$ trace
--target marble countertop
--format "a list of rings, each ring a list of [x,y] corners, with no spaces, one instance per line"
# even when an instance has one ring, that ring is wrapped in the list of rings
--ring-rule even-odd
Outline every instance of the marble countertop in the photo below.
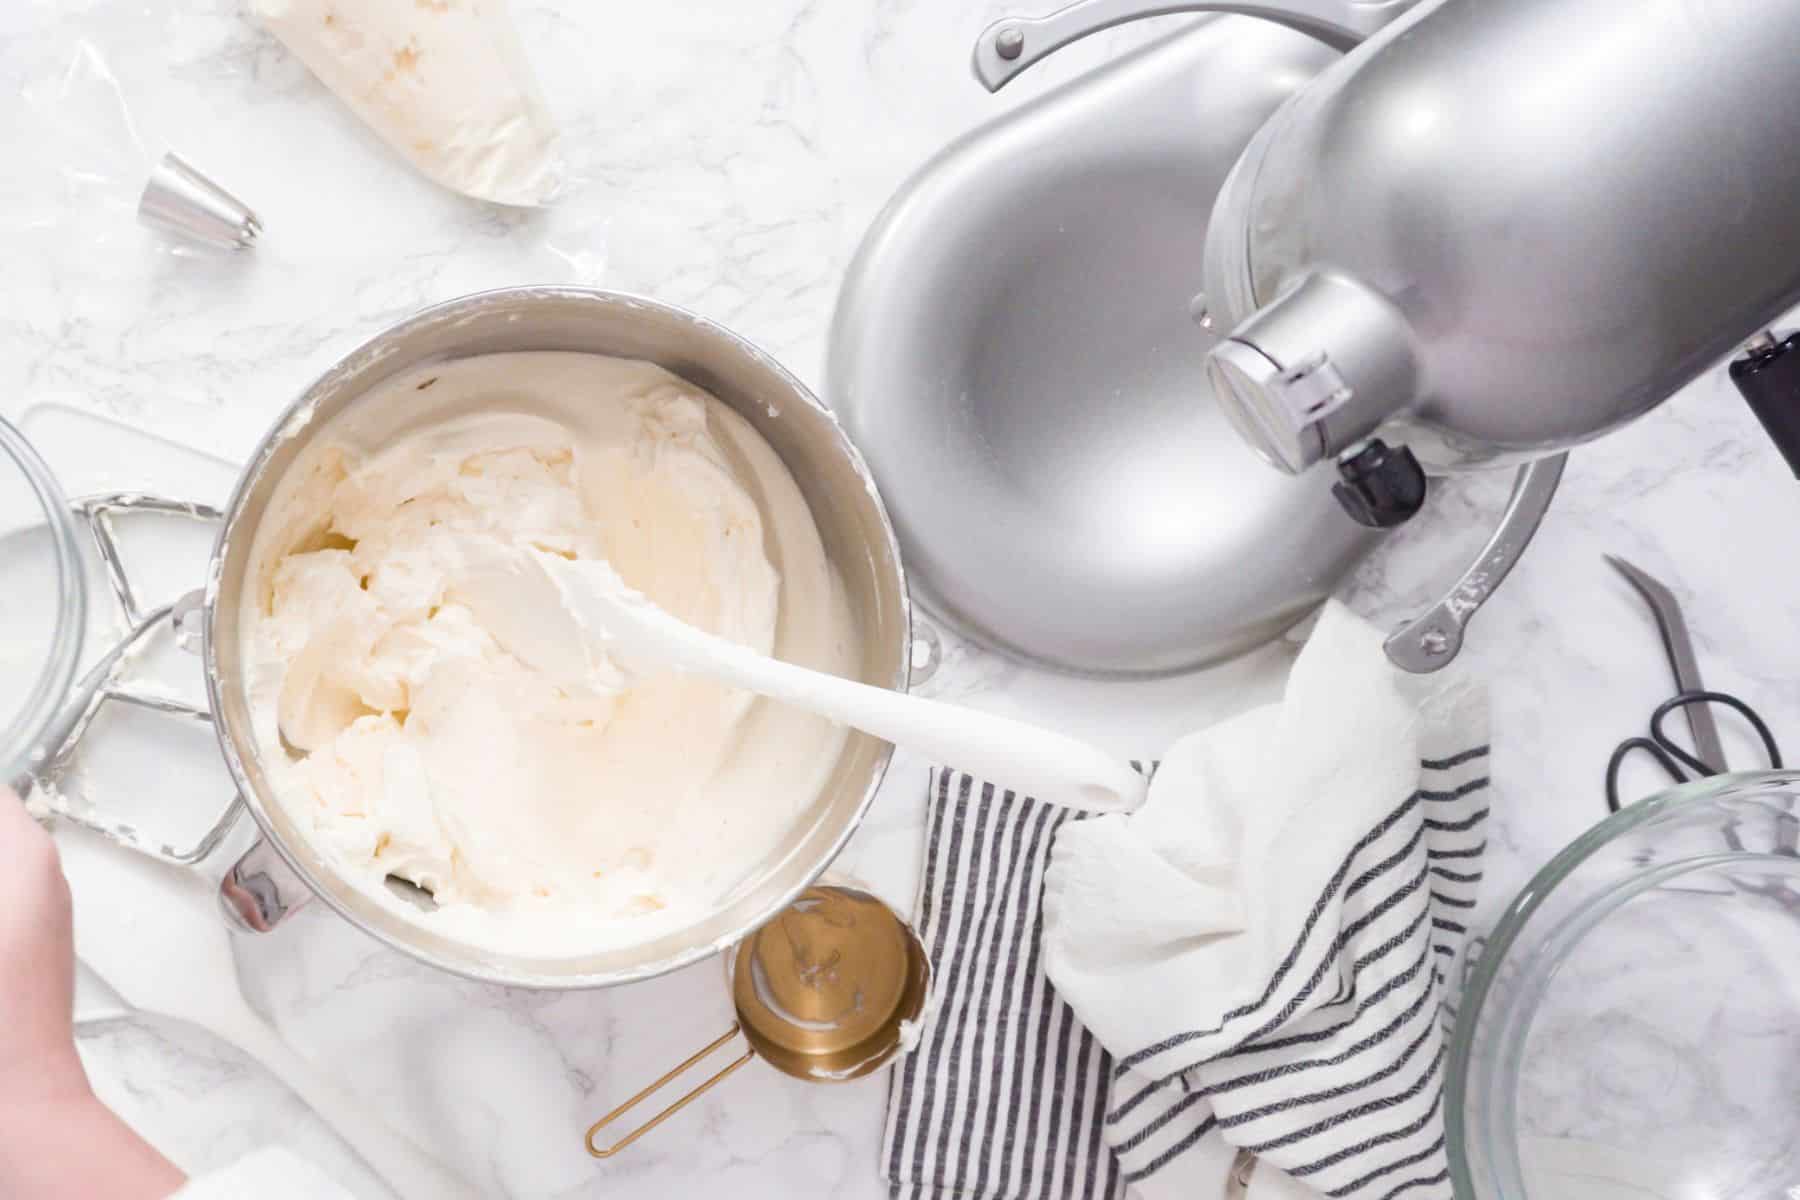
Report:
[[[146,144],[173,144],[256,206],[269,231],[253,254],[229,260],[168,255],[119,214],[75,210],[38,222],[28,179],[0,183],[0,415],[60,403],[238,462],[297,388],[374,330],[434,300],[520,282],[583,282],[652,294],[728,324],[816,383],[835,291],[863,228],[903,177],[954,135],[1169,27],[1117,31],[1045,64],[998,99],[979,90],[966,65],[974,33],[1012,6],[1002,0],[698,0],[678,5],[593,5],[515,0],[524,37],[564,128],[575,181],[565,201],[544,214],[505,213],[458,199],[408,172],[231,0],[178,0],[148,7],[84,0],[24,0],[0,8],[0,113],[28,84],[54,78],[84,36],[109,54]],[[725,1028],[730,1016],[716,963],[611,993],[540,994],[487,987],[440,975],[376,944],[316,905],[270,936],[237,940],[244,989],[289,1041],[494,1196],[873,1196],[886,1075],[832,1087],[796,1083],[755,1064],[616,1162],[596,1164],[580,1146],[588,1122]],[[1655,633],[1639,601],[1601,563],[1602,552],[1621,552],[1672,583],[1687,604],[1708,682],[1748,696],[1780,729],[1800,708],[1800,591],[1773,584],[1793,545],[1800,494],[1719,370],[1629,430],[1575,455],[1556,506],[1519,571],[1474,625],[1467,660],[1492,681],[1497,785],[1486,903],[1499,905],[1553,852],[1602,815],[1601,770],[1612,744],[1639,728],[1670,686]],[[104,1095],[184,1165],[205,1168],[272,1139],[311,1155],[363,1195],[382,1189],[290,1093],[230,1048],[193,1028],[133,1017],[85,1025],[82,1050]],[[1288,656],[1277,646],[1207,672],[1153,682],[1105,683],[1050,677],[946,637],[945,661],[925,692],[1059,725],[1128,755],[1152,758],[1180,734],[1275,693]],[[1507,479],[1457,481],[1355,580],[1350,602],[1383,623],[1411,612],[1466,561],[1504,500]],[[927,764],[901,753],[868,821],[837,864],[908,912],[915,892]]]

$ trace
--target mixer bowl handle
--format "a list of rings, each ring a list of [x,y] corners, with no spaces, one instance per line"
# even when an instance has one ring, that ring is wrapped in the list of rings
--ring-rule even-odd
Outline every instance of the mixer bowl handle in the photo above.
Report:
[[[1089,35],[1136,19],[1180,13],[1228,13],[1262,18],[1303,32],[1338,50],[1348,51],[1414,4],[1416,0],[1079,0],[1055,12],[1038,18],[1005,18],[989,26],[977,39],[973,57],[974,75],[990,92],[998,90],[1026,68],[1064,46]]]
[[[233,924],[247,932],[258,933],[269,932],[312,899],[315,894],[264,837],[258,837],[252,846],[227,870],[219,884],[219,897],[223,911]]]

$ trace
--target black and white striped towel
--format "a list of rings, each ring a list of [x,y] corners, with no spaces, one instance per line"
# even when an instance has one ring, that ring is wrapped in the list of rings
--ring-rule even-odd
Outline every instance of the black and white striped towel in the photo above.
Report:
[[[936,997],[918,1048],[895,1072],[882,1165],[896,1197],[1105,1200],[1121,1194],[1203,1200],[1229,1195],[1226,1176],[1252,1153],[1251,1200],[1327,1195],[1363,1200],[1448,1200],[1442,1133],[1443,990],[1480,877],[1486,814],[1486,720],[1480,694],[1466,689],[1419,707],[1378,686],[1387,674],[1362,653],[1380,640],[1354,623],[1320,621],[1328,646],[1296,666],[1286,701],[1178,744],[1158,775],[1149,804],[1135,816],[1084,819],[948,771],[934,773],[919,914],[936,972]],[[1331,707],[1339,724],[1324,728],[1317,703],[1347,694],[1362,707]],[[1313,728],[1323,747],[1294,748],[1297,727]]]
[[[1210,1010],[1188,1030],[1127,1054],[1115,1064],[1105,1125],[1125,1176],[1147,1197],[1191,1196],[1196,1165],[1181,1161],[1191,1148],[1216,1138],[1258,1156],[1260,1170],[1274,1166],[1315,1193],[1363,1200],[1451,1198],[1441,1110],[1449,1020],[1445,1007],[1446,981],[1461,949],[1480,879],[1487,812],[1487,747],[1464,746],[1421,761],[1420,786],[1374,823],[1317,893],[1311,919],[1288,947],[1279,968],[1251,1002]]]
[[[1006,791],[950,769],[931,773],[925,860],[916,920],[932,967],[933,992],[919,1042],[893,1071],[881,1167],[895,1200],[948,1200],[952,1197],[1084,1200],[1118,1195],[1121,1171],[1102,1134],[1113,1061],[1058,997],[1043,972],[1040,907],[1044,873],[1059,829],[1088,816]]]

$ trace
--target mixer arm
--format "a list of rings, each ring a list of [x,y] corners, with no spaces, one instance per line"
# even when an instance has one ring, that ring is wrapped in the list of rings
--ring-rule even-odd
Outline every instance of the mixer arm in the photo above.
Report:
[[[1383,645],[1387,656],[1396,667],[1413,674],[1432,673],[1450,664],[1461,650],[1467,623],[1503,582],[1535,534],[1555,494],[1567,462],[1566,452],[1534,461],[1520,468],[1502,518],[1478,557],[1439,602],[1392,634]]]
[[[1411,7],[1415,0],[1080,0],[1051,14],[1035,18],[1008,17],[988,27],[977,40],[972,64],[977,78],[989,91],[996,91],[1028,67],[1062,47],[1089,35],[1140,18],[1191,12],[1231,13],[1262,18],[1307,33],[1339,51],[1347,51]]]
[[[1045,17],[1010,17],[990,25],[978,38],[972,63],[977,80],[994,92],[1038,60],[1083,37],[1140,18],[1188,12],[1229,13],[1262,18],[1305,33],[1338,50],[1347,52],[1415,5],[1416,0],[1079,0]],[[1560,482],[1567,455],[1557,454],[1521,467],[1502,518],[1479,555],[1437,603],[1393,633],[1383,647],[1395,667],[1420,675],[1440,670],[1454,660],[1462,648],[1466,626],[1506,577],[1536,532]],[[1391,484],[1409,468],[1417,480],[1417,489],[1377,487],[1367,494],[1403,504],[1400,510],[1358,516],[1355,504],[1346,502],[1346,509],[1362,523],[1374,526],[1394,525],[1412,515],[1424,498],[1424,475],[1403,446],[1390,464],[1398,473],[1371,482]],[[1764,392],[1778,392],[1777,371],[1767,370],[1765,380],[1751,380]],[[1342,501],[1360,494],[1348,477],[1337,489]],[[1793,419],[1795,446],[1800,447],[1800,419]],[[1744,366],[1745,373],[1768,367],[1767,361]],[[1763,408],[1800,409],[1771,400]],[[1793,458],[1800,472],[1800,448]]]

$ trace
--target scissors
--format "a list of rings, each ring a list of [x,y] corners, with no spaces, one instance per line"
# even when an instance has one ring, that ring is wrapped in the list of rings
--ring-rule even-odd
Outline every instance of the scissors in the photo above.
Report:
[[[1761,739],[1771,770],[1783,767],[1781,752],[1766,722],[1746,703],[1732,694],[1705,689],[1701,678],[1690,634],[1676,597],[1665,585],[1641,569],[1614,555],[1604,557],[1643,597],[1655,616],[1678,692],[1653,709],[1647,736],[1628,737],[1614,749],[1606,769],[1606,800],[1610,812],[1620,811],[1619,778],[1622,765],[1637,751],[1649,755],[1676,784],[1722,773],[1729,769],[1712,706],[1721,704],[1742,716]],[[1664,724],[1674,711],[1682,710],[1692,738],[1692,751],[1669,738]]]

